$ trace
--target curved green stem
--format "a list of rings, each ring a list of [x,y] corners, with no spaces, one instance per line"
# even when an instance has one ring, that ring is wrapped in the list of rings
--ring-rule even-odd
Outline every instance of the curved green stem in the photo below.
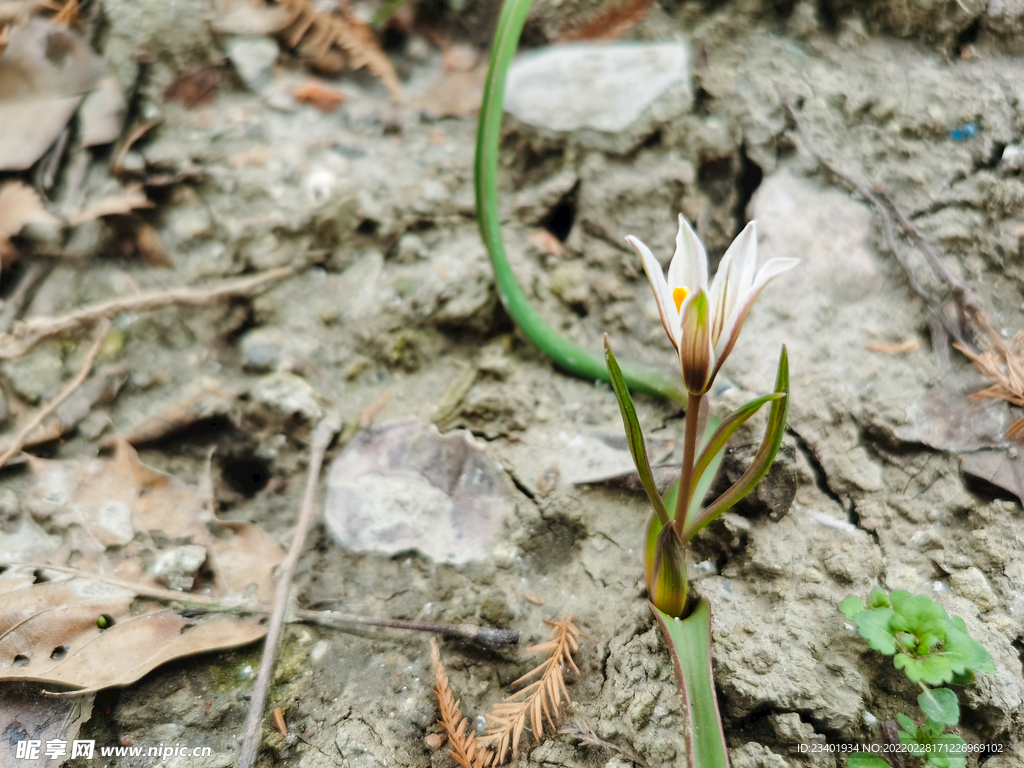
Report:
[[[563,337],[538,314],[516,280],[509,264],[503,241],[499,211],[497,181],[499,148],[506,78],[533,0],[504,0],[490,54],[488,71],[479,118],[474,166],[474,178],[477,218],[481,236],[489,252],[501,301],[510,316],[537,347],[563,369],[585,379],[609,382],[609,377],[603,356],[573,343]],[[621,368],[627,384],[633,390],[664,397],[686,405],[686,393],[670,378],[653,369],[635,364],[622,363]]]

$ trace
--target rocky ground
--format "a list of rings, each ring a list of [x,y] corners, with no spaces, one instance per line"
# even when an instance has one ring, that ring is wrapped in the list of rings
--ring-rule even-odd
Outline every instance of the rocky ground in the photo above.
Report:
[[[542,314],[572,340],[596,349],[607,331],[621,356],[671,367],[672,355],[637,259],[622,237],[634,233],[667,262],[679,210],[694,222],[716,260],[750,217],[758,221],[760,257],[797,256],[802,264],[764,292],[714,394],[721,413],[770,388],[781,344],[789,346],[793,383],[790,427],[779,463],[755,499],[699,537],[691,562],[696,591],[712,601],[716,681],[734,768],[842,765],[834,754],[802,752],[800,745],[882,741],[881,723],[913,707],[914,690],[856,635],[836,606],[877,586],[933,595],[989,650],[999,670],[962,691],[964,738],[1005,748],[982,757],[989,768],[1017,766],[1024,741],[1024,522],[1012,479],[1019,465],[1002,432],[1020,414],[1002,402],[966,400],[986,383],[937,331],[948,301],[930,306],[913,293],[877,211],[820,162],[897,201],[1007,338],[1024,326],[1021,157],[1024,62],[1016,56],[1024,9],[1014,2],[736,2],[655,4],[626,37],[660,42],[611,65],[621,82],[586,88],[583,65],[533,60],[535,78],[513,76],[502,159],[505,237],[516,274]],[[397,106],[369,75],[345,76],[334,83],[348,98],[336,112],[288,101],[288,87],[306,77],[293,59],[227,81],[212,103],[186,108],[163,97],[179,73],[230,56],[242,73],[237,39],[213,32],[203,0],[172,4],[105,0],[100,52],[134,98],[137,115],[163,122],[134,147],[127,162],[174,177],[146,217],[174,264],[157,270],[119,252],[106,222],[80,231],[28,307],[26,317],[52,315],[140,288],[190,285],[284,265],[313,264],[257,297],[120,317],[111,361],[128,367],[128,380],[114,401],[50,454],[66,459],[96,456],[104,437],[213,387],[237,394],[235,405],[156,445],[139,446],[142,460],[198,486],[210,446],[219,514],[256,523],[287,545],[301,496],[311,426],[330,403],[351,423],[386,394],[371,436],[406,418],[472,433],[471,459],[489,480],[470,488],[379,470],[386,495],[357,526],[348,518],[372,440],[357,438],[325,481],[326,513],[299,565],[297,600],[304,607],[521,629],[524,647],[547,636],[542,621],[570,614],[585,633],[570,713],[612,744],[633,749],[652,767],[684,765],[681,705],[662,640],[646,606],[638,548],[648,512],[644,496],[612,480],[630,467],[611,390],[558,373],[513,327],[500,305],[475,224],[472,183],[475,116],[434,117],[418,103],[442,72],[441,56],[415,27],[391,41],[407,102]],[[427,639],[419,634],[293,625],[286,630],[269,703],[287,714],[288,737],[266,728],[263,766],[448,766],[451,760],[426,737],[439,731]],[[259,650],[249,647],[167,664],[132,687],[100,693],[79,738],[212,746],[215,756],[188,765],[233,765]],[[505,686],[532,666],[519,649],[496,651],[450,642],[443,646],[453,685],[471,718],[505,695]],[[68,378],[72,345],[56,340],[0,366],[8,397],[43,402]],[[628,758],[560,736],[522,749],[521,766],[625,766]],[[679,408],[641,396],[639,417],[668,465],[683,429]],[[535,10],[525,36],[534,48],[554,41],[595,8],[546,3]],[[472,44],[493,19],[492,7],[434,9],[438,20]],[[949,295],[912,242],[897,236],[899,256],[930,292]],[[737,475],[757,438],[742,432],[724,470]],[[14,507],[32,479],[10,468],[0,477]]]

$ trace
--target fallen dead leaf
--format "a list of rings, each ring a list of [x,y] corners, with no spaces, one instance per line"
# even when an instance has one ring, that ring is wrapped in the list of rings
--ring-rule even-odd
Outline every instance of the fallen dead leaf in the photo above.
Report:
[[[218,95],[222,77],[220,70],[214,66],[207,66],[185,74],[168,86],[164,93],[165,102],[177,102],[189,109],[207,105],[213,103]]]
[[[604,11],[600,12],[581,27],[568,31],[561,36],[560,41],[605,40],[613,40],[619,38],[629,29],[645,17],[652,4],[652,0],[625,0],[626,2],[614,3]]]
[[[213,29],[221,34],[238,35],[270,35],[281,31],[291,23],[294,15],[287,9],[277,5],[271,6],[255,3],[250,0],[222,0],[217,3],[216,15],[212,22]]]
[[[112,402],[128,377],[128,369],[122,366],[107,366],[99,370],[54,411],[53,415],[28,434],[24,440],[22,447],[32,447],[58,439],[69,432],[88,416],[102,406]],[[0,435],[0,456],[14,444],[15,434]]]
[[[93,89],[106,72],[106,65],[81,36],[41,18],[33,18],[25,24],[12,27],[5,51],[0,58],[0,124],[4,131],[4,139],[0,144],[0,170],[25,170],[35,163],[48,149],[62,132],[87,92]]]
[[[482,100],[484,82],[486,77],[486,66],[482,65],[474,70],[468,71],[453,70],[442,74],[425,92],[411,100],[410,105],[435,118],[467,116],[478,111]]]
[[[281,707],[275,707],[272,712],[272,720],[274,725],[282,737],[287,737],[288,733],[287,725]]]
[[[148,266],[166,268],[174,268],[174,263],[162,242],[155,228],[145,221],[136,221],[133,240],[134,249]]]
[[[329,112],[333,111],[342,105],[346,99],[345,95],[339,91],[316,81],[310,81],[292,87],[292,95],[298,102],[310,104],[324,112]]]
[[[41,748],[39,760],[32,760],[17,754],[18,744],[26,740],[35,740],[45,745],[48,741],[57,740],[69,743],[78,738],[82,725],[91,718],[93,709],[93,696],[70,699],[39,696],[38,687],[24,684],[6,683],[3,688],[3,695],[0,701],[0,732],[5,736],[0,741],[0,765],[22,768],[41,768],[60,765],[51,761]]]
[[[561,241],[558,237],[548,230],[543,228],[537,228],[530,232],[527,239],[528,244],[545,254],[549,254],[560,258],[564,256],[564,249]]]
[[[871,342],[865,343],[864,347],[870,351],[888,354],[902,354],[919,349],[919,342],[915,337],[902,342]]]
[[[69,218],[68,225],[74,226],[103,217],[113,215],[126,215],[137,209],[146,209],[154,207],[153,202],[149,200],[141,186],[136,183],[126,188],[120,193],[103,198],[88,205],[78,214]]]
[[[10,239],[15,236],[28,224],[59,224],[61,220],[45,209],[37,191],[20,181],[8,181],[0,186],[0,267],[5,268],[17,258],[17,251]]]
[[[190,589],[225,600],[248,598],[269,603],[275,590],[271,570],[284,559],[282,549],[263,531],[250,523],[218,521],[209,510],[206,500],[178,479],[141,464],[133,449],[122,440],[113,460],[63,461],[29,460],[37,481],[24,500],[26,515],[13,535],[0,530],[0,586],[0,680],[22,680],[72,688],[76,694],[131,684],[159,665],[178,657],[251,643],[266,634],[262,618],[197,610],[194,604],[186,608],[145,596],[148,590],[170,589],[180,592],[182,605],[188,605]],[[60,536],[44,534],[32,518],[41,521]],[[43,565],[18,565],[18,558],[30,556]],[[34,549],[25,546],[25,532],[34,530]]]
[[[90,147],[112,143],[118,139],[123,129],[127,105],[118,79],[112,75],[101,79],[95,90],[88,94],[82,104],[80,112],[81,130],[81,141],[83,146]]]

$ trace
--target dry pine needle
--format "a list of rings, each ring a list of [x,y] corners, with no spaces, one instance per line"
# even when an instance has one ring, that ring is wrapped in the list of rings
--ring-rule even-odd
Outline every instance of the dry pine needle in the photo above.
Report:
[[[528,653],[543,653],[547,657],[538,666],[514,682],[513,686],[527,684],[491,709],[485,716],[490,725],[480,741],[467,727],[467,721],[460,708],[460,702],[454,698],[436,641],[431,639],[431,656],[436,682],[435,690],[441,711],[439,722],[448,736],[450,745],[449,753],[455,763],[463,768],[488,768],[505,764],[510,751],[513,759],[518,758],[518,746],[528,721],[535,740],[538,744],[546,730],[555,731],[555,720],[559,717],[562,706],[570,701],[564,678],[566,668],[570,668],[579,676],[579,670],[571,655],[577,651],[581,633],[569,617],[544,623],[552,628],[546,642],[524,649]]]

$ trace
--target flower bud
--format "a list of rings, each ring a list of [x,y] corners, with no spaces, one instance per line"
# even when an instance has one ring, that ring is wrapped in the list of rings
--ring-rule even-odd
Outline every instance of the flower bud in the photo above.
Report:
[[[688,594],[688,582],[686,565],[684,557],[684,547],[675,529],[674,525],[670,523],[664,526],[655,534],[655,527],[660,526],[660,522],[656,516],[652,516],[648,524],[646,553],[644,559],[645,577],[649,598],[656,608],[672,617],[681,617],[685,611]]]

